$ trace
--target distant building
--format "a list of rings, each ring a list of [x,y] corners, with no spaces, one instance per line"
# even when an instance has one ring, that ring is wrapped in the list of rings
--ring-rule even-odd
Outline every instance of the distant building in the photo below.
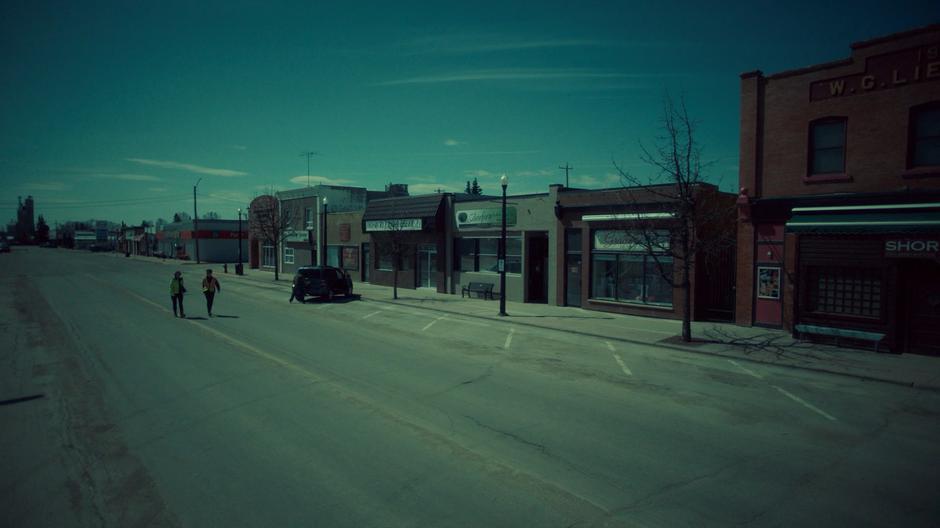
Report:
[[[19,243],[24,244],[31,243],[35,236],[34,203],[32,196],[28,196],[25,201],[20,196],[17,214],[17,221],[14,234],[15,240]]]
[[[741,75],[740,150],[736,321],[740,324],[782,328],[829,340],[842,331],[842,343],[859,335],[866,344],[882,335],[881,349],[940,355],[940,46],[940,25],[935,25],[852,44],[849,58],[766,76],[758,70]]]
[[[198,238],[199,250],[199,260],[208,263],[237,263],[239,253],[239,240],[241,240],[241,255],[248,254],[248,240],[247,225],[236,220],[203,220],[198,221],[199,232],[194,231],[194,223],[190,221],[166,224],[156,235],[157,243],[157,251],[173,258],[188,260],[196,260],[196,244]],[[239,225],[243,229],[239,235]]]

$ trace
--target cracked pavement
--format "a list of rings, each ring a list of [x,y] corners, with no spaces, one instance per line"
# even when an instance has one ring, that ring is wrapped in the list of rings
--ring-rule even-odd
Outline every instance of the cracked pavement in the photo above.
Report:
[[[437,316],[425,310],[360,300],[331,304],[288,304],[286,286],[234,281],[219,273],[224,288],[213,311],[228,318],[173,319],[167,289],[172,267],[89,253],[31,248],[5,257],[4,297],[0,303],[0,397],[1,433],[5,454],[0,472],[4,524],[18,526],[655,526],[928,525],[940,517],[933,493],[940,483],[932,462],[940,458],[940,394],[820,373],[751,364],[744,369],[726,359],[639,344],[618,343],[616,353],[631,373],[622,370],[603,340],[526,326],[511,327],[457,314],[427,326]],[[190,295],[186,302],[191,317],[204,315],[200,297]],[[192,266],[184,274],[191,286],[198,281]]]

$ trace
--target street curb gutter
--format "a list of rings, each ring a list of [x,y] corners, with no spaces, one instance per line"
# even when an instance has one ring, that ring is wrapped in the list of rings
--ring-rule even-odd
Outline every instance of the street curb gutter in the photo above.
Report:
[[[742,360],[755,364],[776,366],[795,370],[819,372],[839,376],[866,381],[877,382],[921,390],[940,392],[940,386],[918,384],[912,381],[905,381],[859,374],[855,374],[827,369],[792,365],[765,361],[745,356],[739,356],[712,351],[655,342],[654,343],[626,338],[611,336],[576,330],[549,328],[539,325],[506,318],[497,319],[483,316],[391,301],[362,297],[368,301],[401,306],[405,306],[435,312],[441,312],[495,322],[524,326],[546,330],[555,331],[595,338],[612,340],[637,345],[652,346],[682,352],[699,354],[729,359]]]

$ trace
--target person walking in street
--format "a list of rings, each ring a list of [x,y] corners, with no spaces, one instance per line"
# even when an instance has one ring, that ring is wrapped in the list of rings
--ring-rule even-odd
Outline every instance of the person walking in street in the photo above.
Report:
[[[185,318],[185,315],[183,305],[183,297],[186,290],[183,283],[183,279],[180,271],[176,271],[170,283],[170,290],[174,317],[178,317]],[[177,305],[180,307],[177,315]]]
[[[202,282],[202,289],[206,297],[208,317],[212,317],[212,308],[215,294],[220,293],[221,289],[219,282],[212,274],[212,269],[206,269],[206,275]]]
[[[294,282],[292,286],[292,293],[289,302],[292,303],[296,299],[302,303],[305,303],[303,287],[302,280],[300,277],[296,277]]]

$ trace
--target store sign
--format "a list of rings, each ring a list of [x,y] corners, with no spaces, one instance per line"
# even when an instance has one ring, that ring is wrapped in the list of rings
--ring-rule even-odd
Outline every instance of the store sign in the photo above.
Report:
[[[865,62],[865,72],[815,82],[810,85],[810,100],[815,101],[867,93],[874,91],[889,89],[922,82],[940,80],[940,44],[935,43],[924,46],[915,47],[870,57]]]
[[[347,270],[358,270],[359,266],[359,251],[357,247],[342,247],[342,258],[343,268]]]
[[[284,241],[289,242],[308,242],[308,238],[309,236],[308,231],[300,231],[289,229],[285,231]]]
[[[885,241],[885,245],[884,249],[886,258],[936,258],[940,257],[940,239],[890,239]]]
[[[365,230],[368,232],[395,231],[418,231],[422,230],[422,220],[419,218],[414,218],[410,219],[395,219],[383,220],[365,221]]]
[[[668,252],[670,248],[669,232],[664,230],[647,233],[649,242],[642,231],[636,230],[595,230],[594,235],[594,250],[600,250],[647,253],[651,244],[653,252]]]
[[[457,211],[455,216],[458,229],[469,228],[480,228],[501,227],[502,223],[502,207],[493,208]],[[507,206],[506,211],[506,226],[515,226],[517,221],[517,211],[515,206]]]

